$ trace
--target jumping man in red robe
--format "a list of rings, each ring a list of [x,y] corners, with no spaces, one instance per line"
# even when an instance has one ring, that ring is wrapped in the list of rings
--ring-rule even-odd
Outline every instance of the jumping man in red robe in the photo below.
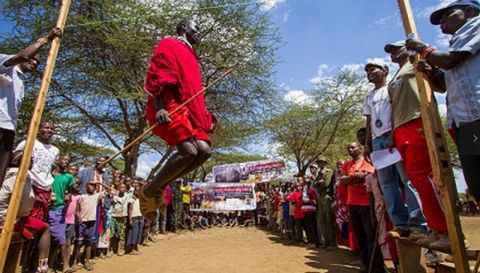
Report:
[[[182,20],[177,26],[177,37],[166,37],[160,41],[154,51],[151,59],[145,84],[145,88],[149,93],[147,108],[147,115],[150,125],[161,124],[152,131],[171,146],[176,146],[177,151],[166,163],[151,182],[143,187],[139,192],[142,214],[147,217],[156,212],[155,196],[158,192],[162,192],[166,185],[194,170],[206,161],[211,156],[211,141],[208,134],[213,130],[215,120],[211,113],[207,110],[203,93],[173,114],[168,114],[203,88],[199,62],[191,45],[200,43],[200,34],[198,25],[190,20]]]

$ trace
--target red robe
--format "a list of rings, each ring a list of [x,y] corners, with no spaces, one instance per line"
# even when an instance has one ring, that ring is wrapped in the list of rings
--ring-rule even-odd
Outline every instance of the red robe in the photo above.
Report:
[[[154,96],[161,94],[165,110],[171,112],[184,102],[193,96],[203,88],[199,62],[192,48],[175,38],[164,38],[159,43],[155,49],[148,70],[144,88],[153,96],[148,96],[147,109],[147,118],[152,126],[156,123],[155,116],[156,111],[154,101]],[[194,129],[193,131],[212,132],[214,119],[210,112],[207,110],[203,93],[199,95],[179,111],[170,116],[173,122],[157,127],[153,132],[161,137],[171,144],[176,145],[179,138],[186,138],[182,134],[188,133],[189,130],[177,131],[178,123],[191,123],[186,127]]]

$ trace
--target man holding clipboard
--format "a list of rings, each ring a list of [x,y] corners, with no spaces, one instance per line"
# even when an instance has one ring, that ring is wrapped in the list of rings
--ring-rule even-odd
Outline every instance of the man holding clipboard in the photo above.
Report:
[[[371,156],[372,162],[375,167],[380,185],[385,197],[387,211],[395,227],[390,233],[401,236],[409,236],[409,238],[415,240],[425,236],[427,229],[424,216],[420,207],[415,190],[408,179],[402,162],[398,152],[395,148],[390,148],[392,128],[392,109],[390,97],[386,85],[386,79],[389,70],[387,66],[378,62],[369,62],[365,67],[367,78],[370,83],[374,84],[374,87],[367,95],[364,102],[364,114],[366,117],[366,135],[365,154]],[[400,182],[404,186],[406,197],[404,202],[400,188]]]

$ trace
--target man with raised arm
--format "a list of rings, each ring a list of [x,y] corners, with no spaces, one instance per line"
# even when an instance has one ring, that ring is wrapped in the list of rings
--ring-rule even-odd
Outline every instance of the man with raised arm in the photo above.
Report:
[[[39,51],[44,44],[51,41],[56,37],[60,37],[62,33],[59,28],[53,28],[48,35],[39,39],[34,43],[16,53],[15,55],[0,54],[0,186],[2,185],[6,171],[14,146],[14,139],[17,126],[17,117],[20,106],[24,96],[24,83],[27,79],[25,73],[35,70],[40,61]]]

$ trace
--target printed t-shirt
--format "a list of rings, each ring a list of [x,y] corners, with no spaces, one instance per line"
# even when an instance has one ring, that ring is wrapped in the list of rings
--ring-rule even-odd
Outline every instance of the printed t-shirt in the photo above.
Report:
[[[47,191],[51,190],[52,185],[54,181],[51,171],[52,167],[60,152],[58,148],[50,144],[45,144],[37,140],[35,141],[32,153],[33,163],[32,167],[30,171],[33,186],[35,186],[44,190]],[[25,139],[16,147],[15,151],[23,150],[25,146]]]
[[[112,215],[114,217],[127,217],[128,215],[128,199],[130,199],[128,195],[125,193],[123,197],[122,197],[118,195],[114,196],[114,198],[112,204],[113,208]]]

